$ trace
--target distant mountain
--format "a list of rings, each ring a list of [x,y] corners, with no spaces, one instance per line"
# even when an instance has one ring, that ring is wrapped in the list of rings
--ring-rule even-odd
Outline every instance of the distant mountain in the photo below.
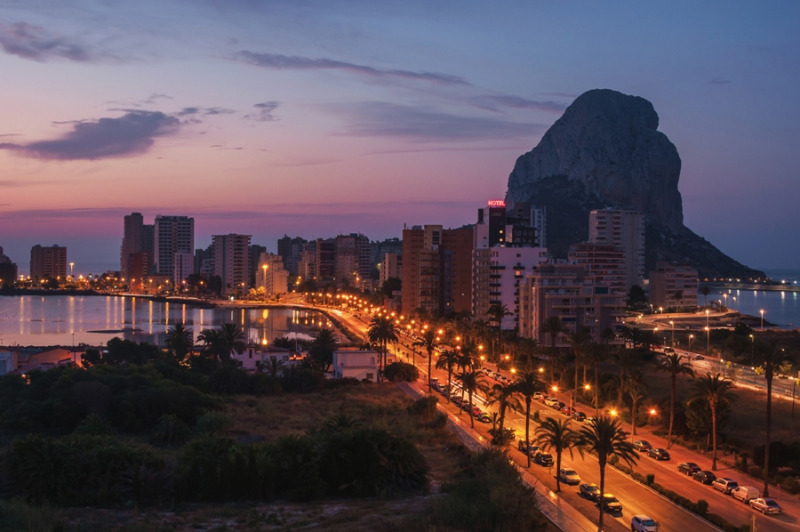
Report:
[[[580,95],[547,132],[534,149],[518,158],[508,181],[507,202],[527,202],[547,209],[547,246],[556,258],[565,258],[570,244],[588,240],[588,215],[592,209],[611,207],[641,211],[646,217],[646,267],[649,272],[659,260],[687,263],[698,269],[700,277],[764,277],[764,273],[740,264],[683,225],[682,199],[678,189],[681,161],[676,148],[666,136],[657,130],[659,118],[651,103],[645,99],[606,89],[595,89]]]

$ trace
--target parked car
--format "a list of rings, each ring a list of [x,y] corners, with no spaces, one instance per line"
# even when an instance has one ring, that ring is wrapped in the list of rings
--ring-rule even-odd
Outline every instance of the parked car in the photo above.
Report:
[[[773,514],[777,515],[782,513],[782,509],[778,503],[774,499],[770,498],[755,498],[749,501],[749,505],[756,510],[760,511],[764,514]]]
[[[600,488],[596,484],[592,483],[584,483],[579,486],[579,495],[580,495],[590,500],[595,502],[599,499],[600,493]]]
[[[647,451],[648,456],[657,460],[670,460],[670,455],[665,449],[661,448],[653,448]]]
[[[541,392],[535,392],[532,399],[540,401],[544,401],[545,397],[545,395]]]
[[[636,450],[640,452],[644,452],[648,451],[652,449],[652,445],[646,440],[638,440],[633,442],[633,446]]]
[[[535,457],[535,456],[539,451],[539,447],[535,445],[530,444],[524,440],[519,440],[518,447],[519,450],[524,453],[527,452],[531,457]]]
[[[482,412],[480,415],[476,416],[476,420],[483,423],[491,423],[492,419],[490,415],[488,413]]]
[[[483,413],[483,412],[479,407],[475,406],[473,406],[472,409],[472,415],[476,417]]]
[[[725,477],[721,477],[723,478],[718,478],[711,483],[712,487],[726,494],[730,494],[732,490],[738,488],[738,484],[735,480]]]
[[[623,508],[621,503],[616,497],[608,493],[604,493],[601,499],[601,502],[604,508],[607,512],[612,513],[622,512]]]
[[[579,411],[575,411],[572,415],[573,419],[580,422],[586,420],[587,418],[586,414],[583,412]]]
[[[572,485],[576,485],[580,483],[580,477],[574,469],[570,468],[561,468],[558,473],[558,480],[567,484]]]
[[[655,521],[648,516],[644,515],[634,515],[631,520],[631,532],[655,532],[657,529],[657,525]]]
[[[549,467],[554,464],[554,460],[551,454],[546,452],[538,452],[533,458],[533,462],[537,464],[542,466]]]
[[[575,409],[569,406],[565,406],[560,409],[561,413],[567,416],[572,416],[572,415],[575,411]]]
[[[462,403],[462,398],[458,395],[454,395],[456,396],[451,397],[451,402],[457,406],[460,406]]]
[[[559,402],[558,398],[550,396],[549,396],[544,399],[544,403],[548,406],[555,407]]]
[[[690,476],[697,472],[701,470],[701,469],[696,463],[692,462],[684,462],[677,466],[678,471],[685,474]]]
[[[747,504],[750,500],[761,497],[759,491],[756,487],[750,486],[739,486],[731,491],[731,496],[736,499],[741,501]]]
[[[702,470],[693,474],[692,477],[703,484],[709,485],[716,480],[715,474],[710,471],[702,471]]]

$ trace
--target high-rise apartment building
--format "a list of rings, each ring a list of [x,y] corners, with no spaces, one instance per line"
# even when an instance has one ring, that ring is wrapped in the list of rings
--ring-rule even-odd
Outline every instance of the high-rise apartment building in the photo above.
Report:
[[[547,263],[539,266],[520,283],[520,309],[519,330],[520,336],[536,339],[539,343],[546,345],[550,344],[550,338],[543,326],[549,318],[559,318],[567,331],[557,337],[555,345],[566,346],[568,335],[582,328],[587,328],[593,341],[601,341],[603,331],[608,327],[616,332],[623,323],[625,315],[625,301],[624,294],[609,290],[608,286],[599,282],[596,276],[588,272],[584,265],[576,264],[557,264]]]
[[[625,258],[622,249],[616,246],[584,242],[571,245],[568,252],[568,258],[569,262],[582,265],[597,278],[597,282],[608,286],[610,290],[627,295],[629,289],[627,273],[625,269]]]
[[[673,309],[677,311],[693,311],[697,308],[698,302],[697,296],[698,292],[698,270],[688,265],[678,264],[672,264],[665,262],[657,262],[655,270],[649,272],[649,302],[655,308]]]
[[[124,217],[123,235],[120,258],[120,268],[121,276],[126,279],[139,278],[150,273],[153,260],[153,225],[144,224],[142,213],[135,212]]]
[[[599,209],[590,212],[589,221],[589,242],[596,244],[603,244],[616,246],[622,250],[624,259],[627,289],[634,285],[642,286],[645,272],[645,220],[642,212],[624,210],[608,209]]]
[[[283,259],[286,270],[292,275],[298,275],[298,266],[304,247],[307,241],[300,237],[296,237],[292,238],[286,235],[279,239],[277,245],[278,253]]]
[[[154,266],[155,274],[173,276],[175,272],[175,263],[174,254],[180,252],[194,252],[194,219],[186,216],[165,216],[159,215],[155,217],[154,232]],[[178,278],[178,282],[183,280]]]
[[[229,235],[212,235],[212,243],[214,254],[214,275],[219,276],[222,282],[222,295],[242,295],[249,286],[249,250],[251,235],[227,234]]]
[[[265,252],[259,256],[259,266],[256,278],[256,285],[260,287],[264,287],[267,295],[283,294],[288,292],[288,282],[289,272],[284,267],[283,257]]]
[[[55,245],[47,247],[37,245],[32,247],[31,251],[30,270],[30,276],[33,281],[37,282],[42,279],[65,279],[67,276],[67,248]]]
[[[370,247],[368,237],[361,234],[338,235],[335,240],[335,277],[337,286],[348,286],[363,287],[365,282],[369,281],[371,277]]]
[[[402,309],[404,313],[411,313],[420,307],[436,315],[450,314],[455,312],[471,312],[472,294],[472,282],[471,275],[473,240],[473,231],[471,227],[456,229],[443,229],[441,225],[425,225],[403,230],[402,254],[403,258],[402,279]]]

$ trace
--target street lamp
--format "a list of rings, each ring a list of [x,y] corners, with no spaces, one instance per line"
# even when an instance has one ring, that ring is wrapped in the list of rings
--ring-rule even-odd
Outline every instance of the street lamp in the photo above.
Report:
[[[674,335],[674,323],[671,319],[669,322],[670,323],[672,335],[671,340],[671,345],[674,349],[675,344]]]
[[[761,321],[761,329],[763,332],[764,328],[764,317],[765,311],[764,309],[760,309]]]
[[[688,348],[690,352],[691,350],[691,344],[694,337],[694,335],[693,334],[689,334],[688,339],[689,343],[689,347]]]
[[[710,344],[710,329],[707,325],[705,328],[705,329],[707,333],[707,343],[706,356],[710,355],[709,354]]]

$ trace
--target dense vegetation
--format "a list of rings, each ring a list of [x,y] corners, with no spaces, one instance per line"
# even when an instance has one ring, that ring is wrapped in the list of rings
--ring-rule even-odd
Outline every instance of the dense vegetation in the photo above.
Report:
[[[393,384],[376,385],[348,380],[326,380],[314,364],[287,365],[249,374],[235,367],[234,362],[208,357],[179,361],[174,355],[145,344],[115,341],[110,356],[99,358],[87,369],[65,367],[0,379],[0,428],[4,432],[0,455],[0,512],[16,529],[74,529],[72,509],[106,508],[123,513],[129,508],[182,508],[246,502],[254,504],[319,501],[335,498],[340,501],[425,496],[429,484],[430,460],[420,449],[440,448],[458,462],[441,494],[429,501],[413,515],[396,515],[398,529],[420,521],[462,530],[545,529],[533,495],[500,452],[476,459],[450,436],[433,398],[398,403]],[[470,508],[472,516],[452,521],[453,512],[463,516],[461,508]],[[298,418],[297,425],[286,426],[286,415]],[[399,376],[408,372],[405,365],[397,367]]]

